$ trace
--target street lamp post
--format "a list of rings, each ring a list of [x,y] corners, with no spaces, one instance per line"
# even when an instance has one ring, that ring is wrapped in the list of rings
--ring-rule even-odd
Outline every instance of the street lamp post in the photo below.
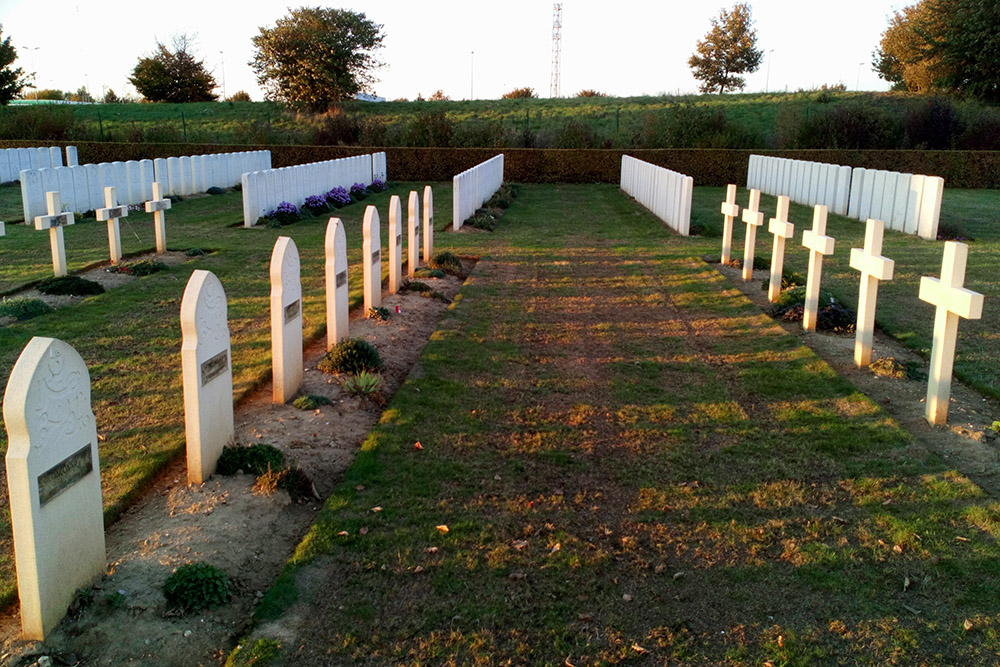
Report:
[[[225,69],[224,60],[224,53],[221,49],[220,51],[222,74],[222,86],[223,100],[227,99],[226,98]]]
[[[474,100],[474,51],[470,51],[470,100]]]
[[[769,93],[769,78],[772,56],[774,49],[770,49],[768,53],[768,63],[766,77],[765,89],[765,93]]]

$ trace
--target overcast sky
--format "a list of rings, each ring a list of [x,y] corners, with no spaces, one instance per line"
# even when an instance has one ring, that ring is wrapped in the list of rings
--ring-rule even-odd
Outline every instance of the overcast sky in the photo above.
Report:
[[[157,39],[169,44],[174,34],[185,33],[194,38],[195,53],[216,76],[221,94],[224,74],[226,94],[245,89],[253,99],[263,99],[250,66],[253,37],[262,26],[271,26],[296,3],[256,0],[237,3],[199,0],[0,0],[2,31],[18,48],[19,66],[37,73],[39,87],[73,90],[85,85],[98,98],[107,86],[119,94],[135,92],[126,81],[138,58],[153,51]],[[544,98],[550,93],[553,2],[540,0],[506,0],[490,3],[465,0],[375,0],[332,5],[359,11],[384,26],[385,42],[378,56],[387,64],[378,74],[377,94],[390,99],[428,96],[439,88],[453,99],[494,98],[515,87],[530,86]],[[668,0],[566,0],[563,4],[561,64],[561,94],[568,97],[587,87],[618,96],[698,91],[686,61],[720,9],[733,3]],[[747,77],[747,91],[793,90],[843,82],[850,89],[885,90],[889,87],[871,71],[871,56],[891,13],[912,2],[881,0],[754,0],[751,4],[760,46],[767,57],[759,71]]]

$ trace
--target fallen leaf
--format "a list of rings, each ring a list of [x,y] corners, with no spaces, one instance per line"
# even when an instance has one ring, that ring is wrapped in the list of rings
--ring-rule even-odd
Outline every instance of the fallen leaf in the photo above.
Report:
[[[633,600],[633,596],[630,594],[625,593],[622,597],[623,601],[627,602],[631,602]]]
[[[349,533],[345,530],[343,530],[338,533],[338,536],[347,536]]]
[[[438,551],[438,547],[430,547],[426,549],[427,554],[428,553],[435,553]]]
[[[382,511],[382,507],[381,506],[377,506],[372,508],[372,511],[377,513]]]
[[[779,635],[777,638],[777,641],[779,648],[784,648],[785,641],[783,635]]]
[[[361,491],[365,489],[365,486],[360,484],[355,487],[357,491]]]
[[[571,664],[569,657],[567,657],[564,662],[565,667],[576,667],[572,662]]]
[[[549,555],[551,555],[561,550],[561,543],[556,543],[551,549],[549,553]]]
[[[911,583],[909,578],[908,575],[904,575],[903,588],[903,592],[907,591]]]
[[[592,615],[588,614],[584,614],[580,613],[582,614],[578,614],[578,620],[586,622],[589,622],[593,620],[593,619]]]
[[[673,575],[673,579],[677,580],[683,577],[686,574],[682,571],[678,571],[680,572],[677,572]]]
[[[415,441],[414,448],[416,450],[422,450],[423,448],[420,442],[418,440],[416,443]]]
[[[964,628],[967,632],[971,630],[973,626],[972,622],[968,619],[966,619],[963,624]]]
[[[528,540],[514,540],[512,546],[518,551],[522,550],[528,546]]]
[[[640,654],[645,654],[649,652],[637,643],[633,643],[632,647],[631,647],[633,651],[635,651]]]
[[[436,526],[436,528],[439,532],[444,534],[449,532],[449,529],[447,525],[440,525]]]
[[[365,535],[368,533],[368,529],[367,527],[363,527],[359,530],[359,534],[361,535]]]
[[[666,566],[662,564],[659,564],[661,565],[657,565],[654,569],[655,574],[661,574],[666,570]]]
[[[413,569],[414,574],[419,574],[419,573],[423,572],[424,568],[422,566],[418,565]]]

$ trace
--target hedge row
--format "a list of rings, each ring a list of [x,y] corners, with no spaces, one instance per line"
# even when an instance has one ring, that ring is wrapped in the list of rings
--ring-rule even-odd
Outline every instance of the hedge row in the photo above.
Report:
[[[76,144],[82,164],[211,153],[259,150],[271,150],[273,166],[279,167],[382,151],[386,152],[390,179],[404,181],[443,181],[501,152],[505,154],[505,177],[507,181],[525,183],[576,182],[618,183],[621,155],[626,154],[692,176],[697,185],[745,184],[749,155],[758,154],[852,166],[940,176],[953,188],[1000,188],[1000,151],[830,150],[648,149],[627,150],[613,149],[527,149],[362,147],[265,145],[173,144],[137,144],[98,142],[46,142],[46,145]],[[0,140],[0,148],[30,146],[35,142]]]

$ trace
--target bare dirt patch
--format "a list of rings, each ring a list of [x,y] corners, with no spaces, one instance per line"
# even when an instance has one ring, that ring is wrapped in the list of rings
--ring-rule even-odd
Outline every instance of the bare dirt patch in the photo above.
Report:
[[[184,460],[180,458],[161,475],[146,494],[107,530],[108,574],[87,592],[88,601],[66,618],[44,643],[21,640],[18,610],[13,606],[0,619],[1,663],[5,665],[53,664],[112,665],[219,665],[245,631],[257,602],[279,573],[325,498],[339,479],[382,412],[382,401],[348,396],[336,377],[315,370],[326,349],[325,336],[305,349],[305,379],[300,393],[327,396],[333,403],[306,412],[289,405],[272,405],[269,383],[236,410],[236,441],[241,444],[268,443],[281,448],[290,464],[300,467],[313,481],[320,498],[300,504],[292,502],[283,490],[267,496],[253,494],[253,475],[215,476],[202,486],[187,486]],[[351,315],[350,336],[374,343],[385,363],[382,393],[386,399],[403,383],[448,304],[410,291],[382,298],[392,317],[385,321],[364,318],[359,309]],[[161,587],[166,579],[179,565],[202,560],[222,568],[231,579],[232,601],[224,607],[181,616],[168,609]],[[451,276],[420,280],[449,299],[456,295],[463,281]],[[462,260],[467,274],[474,262]]]
[[[800,322],[777,321],[788,331],[813,350],[839,374],[868,396],[913,436],[915,446],[940,455],[958,470],[972,479],[993,497],[1000,498],[1000,440],[990,426],[994,420],[1000,419],[1000,402],[985,396],[957,380],[952,381],[948,426],[932,426],[925,420],[924,413],[927,387],[926,379],[883,377],[868,369],[858,369],[853,362],[854,334],[805,333]],[[743,282],[739,268],[714,264],[715,268],[764,311],[770,307],[766,292],[760,288],[768,283],[769,271],[755,269],[752,282]],[[873,360],[889,356],[918,368],[926,375],[928,360],[877,329],[874,337]]]

